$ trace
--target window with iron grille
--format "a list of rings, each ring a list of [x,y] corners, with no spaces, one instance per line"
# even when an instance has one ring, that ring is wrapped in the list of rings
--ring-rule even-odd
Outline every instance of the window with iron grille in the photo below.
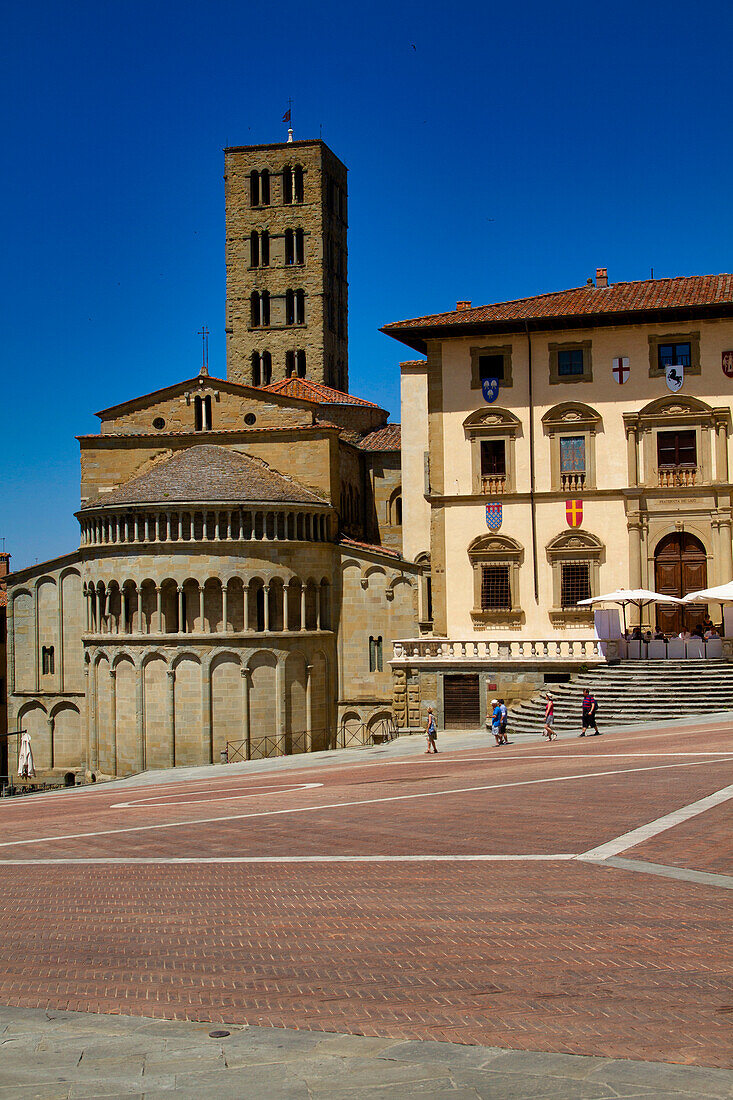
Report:
[[[576,606],[580,600],[590,598],[591,594],[590,575],[590,565],[586,562],[563,562],[561,566],[561,608],[571,608]]]
[[[511,609],[511,598],[509,565],[483,565],[481,580],[481,610],[498,609]]]

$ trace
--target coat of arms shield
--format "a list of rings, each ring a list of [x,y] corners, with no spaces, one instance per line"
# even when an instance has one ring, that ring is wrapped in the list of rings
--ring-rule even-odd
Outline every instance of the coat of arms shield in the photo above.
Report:
[[[665,370],[667,386],[672,392],[676,392],[680,390],[683,384],[684,378],[684,366],[680,364],[672,364],[666,366]]]
[[[499,393],[499,383],[497,378],[487,378],[482,380],[482,391],[484,399],[488,403],[492,403],[496,401]]]
[[[502,505],[499,503],[491,503],[486,505],[486,522],[489,530],[497,530],[501,527],[502,521]]]
[[[582,524],[583,514],[583,501],[578,499],[566,500],[566,518],[568,525],[572,528],[578,527]]]
[[[614,378],[619,384],[623,384],[628,380],[630,372],[629,361],[629,357],[615,357],[612,362],[612,373]]]

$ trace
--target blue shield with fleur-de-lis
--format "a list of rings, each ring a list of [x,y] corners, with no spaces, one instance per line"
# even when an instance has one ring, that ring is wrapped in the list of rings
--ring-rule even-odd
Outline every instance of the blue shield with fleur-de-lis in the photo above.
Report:
[[[482,380],[482,391],[484,399],[487,403],[492,403],[496,401],[499,393],[499,382],[497,378],[487,378]]]
[[[502,505],[499,503],[491,503],[486,505],[486,519],[487,527],[491,530],[497,530],[501,527],[502,521]]]

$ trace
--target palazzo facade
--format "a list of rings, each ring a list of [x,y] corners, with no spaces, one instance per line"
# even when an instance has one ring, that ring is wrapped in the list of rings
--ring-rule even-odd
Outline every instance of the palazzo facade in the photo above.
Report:
[[[733,275],[700,276],[609,284],[606,269],[597,269],[596,279],[579,288],[479,307],[459,301],[456,310],[387,325],[383,331],[426,357],[402,363],[402,441],[404,552],[407,559],[423,563],[419,636],[398,640],[393,657],[396,719],[415,726],[432,703],[447,726],[479,725],[494,694],[514,700],[538,691],[547,675],[565,674],[603,659],[591,610],[578,601],[620,588],[649,588],[675,596],[732,579],[730,446],[733,385]],[[671,635],[703,618],[705,606],[660,605],[644,613],[643,623]]]

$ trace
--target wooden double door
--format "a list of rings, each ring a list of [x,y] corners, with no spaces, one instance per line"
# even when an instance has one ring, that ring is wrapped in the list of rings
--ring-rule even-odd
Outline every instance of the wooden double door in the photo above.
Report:
[[[680,598],[689,593],[707,587],[707,558],[704,546],[695,536],[682,532],[667,535],[660,541],[655,552],[655,590],[660,593]],[[684,625],[689,630],[702,621],[707,613],[707,605],[693,604],[683,607],[672,605],[656,604],[656,622],[659,629],[669,634],[679,633]]]

